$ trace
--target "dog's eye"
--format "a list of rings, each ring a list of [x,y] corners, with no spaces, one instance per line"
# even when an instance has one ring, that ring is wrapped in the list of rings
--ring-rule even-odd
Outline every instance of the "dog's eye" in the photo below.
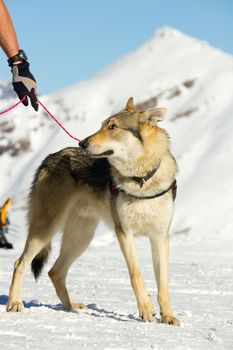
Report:
[[[109,130],[112,130],[117,128],[116,124],[110,124],[108,127]]]

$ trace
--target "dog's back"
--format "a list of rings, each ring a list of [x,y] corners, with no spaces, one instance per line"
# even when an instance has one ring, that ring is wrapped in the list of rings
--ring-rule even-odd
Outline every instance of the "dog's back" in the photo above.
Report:
[[[62,186],[62,180],[68,178],[70,181],[71,186],[80,186],[87,185],[98,191],[106,190],[107,185],[110,177],[110,169],[108,161],[106,158],[99,159],[95,159],[83,153],[79,147],[69,147],[46,157],[38,169],[35,176],[32,186],[32,192],[39,183],[40,185],[44,181],[52,181]]]

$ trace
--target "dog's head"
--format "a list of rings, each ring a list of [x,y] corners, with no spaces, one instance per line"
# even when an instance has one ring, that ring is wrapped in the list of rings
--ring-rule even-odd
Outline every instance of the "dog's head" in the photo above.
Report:
[[[159,108],[149,109],[145,111],[137,111],[135,108],[132,96],[128,101],[124,110],[117,114],[110,117],[103,122],[99,131],[83,140],[79,144],[82,149],[91,156],[98,158],[102,157],[112,159],[116,159],[126,161],[136,157],[137,158],[143,156],[146,148],[154,143],[159,133],[160,128],[156,124],[164,119],[166,112],[166,108]]]

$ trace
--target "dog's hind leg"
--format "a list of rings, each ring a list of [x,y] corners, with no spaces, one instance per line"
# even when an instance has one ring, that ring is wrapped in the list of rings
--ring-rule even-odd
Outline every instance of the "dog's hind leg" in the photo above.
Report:
[[[158,292],[157,298],[160,308],[161,319],[163,323],[175,325],[179,325],[181,323],[176,319],[173,314],[168,291],[168,266],[169,244],[169,239],[167,233],[163,235],[159,235],[156,237],[150,238],[152,254],[154,266],[154,270],[157,284]]]
[[[6,311],[21,311],[23,308],[23,304],[21,298],[21,289],[24,276],[32,262],[32,269],[36,278],[38,277],[47,258],[50,248],[50,243],[53,236],[57,231],[62,222],[61,207],[56,216],[55,214],[51,216],[43,210],[43,205],[36,201],[36,211],[31,210],[31,215],[29,215],[29,232],[22,255],[15,261],[14,270]]]
[[[49,272],[49,276],[55,288],[57,295],[66,309],[70,310],[71,309],[84,308],[84,304],[79,304],[72,302],[68,293],[66,286],[66,279],[68,271],[71,265],[85,250],[91,241],[93,237],[97,223],[96,219],[92,217],[84,217],[80,216],[74,211],[71,216],[68,217],[65,227],[62,242],[60,254],[53,267]]]
[[[48,174],[47,178],[40,180],[38,178],[34,185],[30,196],[29,205],[28,221],[29,223],[29,231],[24,250],[19,259],[15,262],[12,283],[10,289],[7,307],[7,311],[21,311],[23,307],[21,299],[21,288],[24,276],[31,263],[35,278],[37,278],[48,255],[51,240],[54,234],[62,227],[66,214],[66,209],[70,201],[70,196],[67,190],[58,190],[57,184],[53,181],[48,179],[51,177]]]
[[[8,301],[6,311],[21,311],[23,308],[23,304],[21,298],[21,289],[24,276],[30,265],[35,256],[43,250],[46,246],[50,244],[50,240],[43,240],[38,237],[30,237],[30,234],[26,242],[24,250],[20,258],[15,261],[12,282],[10,289]]]

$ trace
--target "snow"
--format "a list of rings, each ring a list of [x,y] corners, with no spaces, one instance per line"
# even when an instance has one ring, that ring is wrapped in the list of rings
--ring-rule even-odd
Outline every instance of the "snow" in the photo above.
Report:
[[[178,193],[173,223],[171,229],[170,265],[169,274],[171,299],[175,314],[181,321],[181,328],[160,324],[157,316],[153,323],[143,323],[138,319],[135,299],[130,284],[126,267],[115,237],[105,226],[100,225],[95,238],[90,247],[72,267],[68,276],[68,287],[75,301],[85,303],[88,308],[75,312],[66,312],[61,306],[47,275],[48,270],[57,257],[59,248],[59,236],[54,240],[52,255],[37,285],[29,272],[26,277],[23,288],[24,313],[6,313],[5,309],[14,261],[21,254],[26,236],[24,218],[27,193],[34,173],[41,161],[47,154],[76,143],[67,137],[41,109],[37,114],[32,109],[21,106],[0,119],[0,145],[6,150],[1,154],[1,203],[8,196],[13,196],[13,204],[10,210],[11,221],[18,226],[12,227],[8,237],[15,247],[12,251],[0,250],[0,350],[31,348],[72,349],[86,348],[96,349],[233,349],[233,273],[232,252],[233,242],[232,233],[233,227],[232,174],[233,88],[233,58],[201,41],[189,37],[175,29],[166,27],[159,30],[149,41],[133,52],[106,68],[91,79],[49,96],[42,96],[41,100],[52,113],[62,122],[69,131],[80,139],[95,131],[103,119],[123,108],[129,96],[134,96],[135,103],[142,103],[156,97],[159,106],[168,108],[167,120],[160,126],[167,129],[171,137],[172,150],[179,164]],[[156,305],[156,292],[149,245],[144,238],[138,238],[137,247],[141,269],[152,298]],[[1,111],[14,103],[15,99],[9,95],[9,83],[0,81]],[[29,140],[29,149],[15,151],[15,146],[23,139]],[[1,123],[6,121],[14,125],[12,132],[3,131]]]
[[[46,272],[56,259],[59,244],[58,239],[55,240],[52,255],[42,276],[36,284],[31,275],[27,274],[23,290],[23,298],[26,307],[22,313],[5,313],[5,304],[7,300],[8,288],[12,270],[12,262],[21,251],[22,241],[19,237],[14,237],[15,251],[1,251],[1,276],[2,294],[0,298],[0,331],[1,349],[14,349],[29,348],[44,349],[49,345],[51,349],[77,349],[81,348],[96,349],[204,349],[232,349],[233,329],[233,301],[232,278],[233,268],[230,256],[230,247],[228,250],[229,256],[225,258],[216,243],[212,241],[210,253],[206,255],[207,243],[203,244],[189,236],[185,237],[171,237],[170,282],[170,292],[175,314],[181,321],[181,327],[174,327],[159,323],[158,313],[154,322],[145,324],[137,317],[136,303],[129,280],[127,270],[116,239],[110,241],[106,238],[105,244],[102,236],[102,245],[98,244],[100,237],[96,237],[92,244],[85,253],[71,268],[68,277],[68,288],[75,301],[85,303],[88,308],[75,312],[66,312],[61,306]],[[153,274],[149,246],[147,240],[141,239],[137,241],[137,250],[145,281],[152,298],[156,304],[155,284]],[[223,244],[223,249],[227,252],[226,248]]]

